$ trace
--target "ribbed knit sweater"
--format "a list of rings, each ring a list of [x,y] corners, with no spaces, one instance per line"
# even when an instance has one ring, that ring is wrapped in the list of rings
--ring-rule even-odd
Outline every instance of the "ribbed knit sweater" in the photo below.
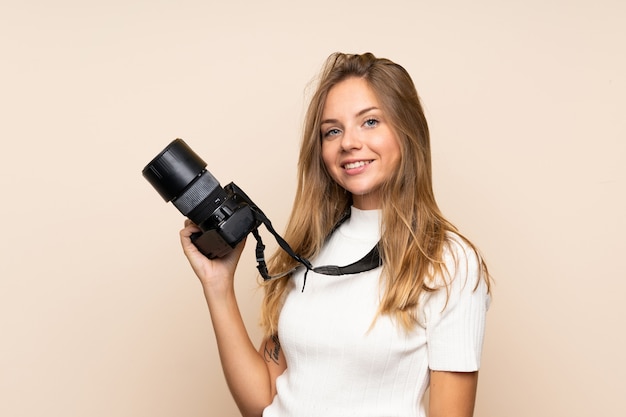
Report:
[[[452,235],[453,241],[446,253],[447,266],[450,272],[447,304],[445,287],[422,296],[418,313],[419,325],[407,332],[389,316],[383,316],[374,321],[381,295],[380,276],[381,268],[353,275],[329,276],[309,272],[303,289],[304,271],[299,271],[290,280],[290,288],[279,319],[278,334],[288,367],[277,380],[277,394],[272,404],[265,409],[263,417],[394,417],[427,416],[422,400],[429,384],[429,370],[456,371],[474,371],[479,369],[486,313],[490,301],[484,281],[479,279],[477,255],[456,236]],[[363,211],[352,207],[350,218],[332,235],[312,265],[345,265],[361,259],[380,239],[380,210]]]

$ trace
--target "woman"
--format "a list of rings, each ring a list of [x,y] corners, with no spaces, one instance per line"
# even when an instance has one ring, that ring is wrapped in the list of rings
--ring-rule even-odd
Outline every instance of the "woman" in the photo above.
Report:
[[[410,76],[401,66],[371,54],[355,55],[336,53],[328,58],[306,116],[298,170],[298,189],[285,237],[295,252],[311,260],[314,265],[346,265],[358,260],[377,244],[383,266],[370,271],[336,277],[326,276],[296,268],[298,263],[281,250],[270,261],[271,274],[288,274],[265,284],[262,320],[267,336],[257,351],[249,339],[234,297],[233,277],[243,244],[225,258],[211,261],[200,254],[190,241],[190,235],[199,230],[188,221],[180,235],[184,251],[204,287],[227,383],[243,416],[421,416],[440,417],[469,416],[473,414],[486,311],[489,303],[489,281],[487,269],[474,246],[445,219],[438,208],[432,188],[429,134],[421,103]]]

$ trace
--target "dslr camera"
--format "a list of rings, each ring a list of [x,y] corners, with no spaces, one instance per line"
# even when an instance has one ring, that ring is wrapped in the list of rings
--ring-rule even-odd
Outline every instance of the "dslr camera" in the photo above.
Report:
[[[192,235],[191,240],[201,253],[211,259],[222,257],[227,254],[251,232],[257,241],[256,252],[257,268],[265,281],[289,275],[297,269],[286,271],[274,276],[270,276],[265,260],[264,251],[265,247],[258,229],[261,224],[272,234],[281,248],[296,261],[306,268],[302,290],[303,292],[308,271],[333,276],[358,273],[376,268],[382,264],[377,245],[361,259],[346,266],[329,265],[314,267],[309,260],[295,253],[286,241],[276,231],[267,217],[238,186],[231,182],[222,188],[217,180],[206,168],[206,163],[181,139],[175,139],[142,170],[143,175],[166,202],[171,202],[185,216],[195,223],[201,231]],[[347,217],[348,212],[339,221],[333,230],[337,228]]]
[[[221,257],[227,254],[251,232],[255,230],[261,225],[254,211],[256,207],[240,188],[232,182],[222,188],[219,182],[206,168],[206,163],[181,139],[175,139],[142,170],[142,174],[166,202],[171,202],[185,216],[195,223],[202,231],[191,235],[192,241],[202,254],[211,259]]]

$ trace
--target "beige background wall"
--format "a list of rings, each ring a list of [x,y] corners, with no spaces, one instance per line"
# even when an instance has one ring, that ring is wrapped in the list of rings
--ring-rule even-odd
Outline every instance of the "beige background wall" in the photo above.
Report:
[[[626,110],[626,5],[621,0],[541,1],[286,1],[69,1],[2,0],[0,7],[0,133],[0,415],[8,417],[67,416],[237,416],[224,384],[202,292],[179,250],[177,235],[183,219],[173,206],[164,203],[139,173],[142,167],[173,138],[182,137],[207,161],[210,171],[225,184],[233,180],[251,196],[282,231],[293,195],[295,163],[307,84],[331,51],[372,52],[403,64],[413,76],[425,104],[432,129],[436,191],[443,209],[484,251],[497,281],[487,332],[476,416],[490,417],[565,416],[626,416],[623,398],[625,366],[624,305]],[[255,261],[249,244],[237,278],[241,305],[255,341],[259,293],[255,289]]]

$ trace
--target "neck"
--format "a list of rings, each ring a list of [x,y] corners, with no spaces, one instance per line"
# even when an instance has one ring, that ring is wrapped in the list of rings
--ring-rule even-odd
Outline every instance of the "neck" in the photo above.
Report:
[[[381,207],[380,195],[365,194],[367,195],[353,195],[353,206],[361,210],[373,210],[382,208]]]

